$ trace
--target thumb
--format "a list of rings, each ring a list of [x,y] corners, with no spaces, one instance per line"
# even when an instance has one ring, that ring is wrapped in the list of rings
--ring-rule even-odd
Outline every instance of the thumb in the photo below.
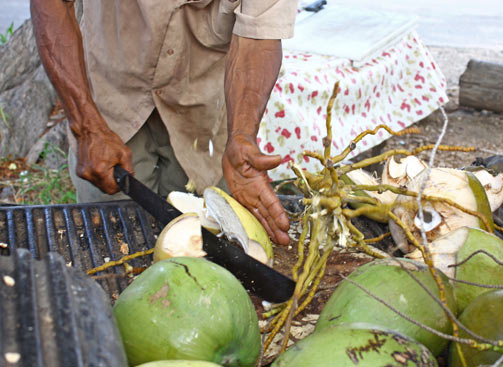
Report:
[[[277,167],[281,162],[281,156],[279,155],[265,155],[261,153],[259,153],[251,156],[250,157],[250,163],[254,168],[258,170],[263,171],[269,170]]]

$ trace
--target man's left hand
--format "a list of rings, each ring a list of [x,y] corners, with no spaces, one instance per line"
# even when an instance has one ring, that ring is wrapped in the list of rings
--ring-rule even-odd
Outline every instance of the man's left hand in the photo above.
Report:
[[[270,156],[262,154],[254,141],[242,135],[238,135],[229,138],[222,160],[222,165],[225,178],[233,197],[254,214],[267,231],[273,242],[283,245],[288,245],[290,240],[288,233],[289,225],[289,219],[270,185],[267,170],[277,167],[280,163],[281,159],[280,155]]]

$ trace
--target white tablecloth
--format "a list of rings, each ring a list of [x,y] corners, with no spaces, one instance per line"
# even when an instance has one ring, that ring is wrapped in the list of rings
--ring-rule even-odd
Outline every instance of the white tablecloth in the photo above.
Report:
[[[269,154],[280,154],[283,158],[280,166],[269,172],[271,179],[276,180],[293,177],[293,172],[288,167],[288,162],[295,162],[312,173],[322,168],[318,162],[302,155],[303,150],[322,151],[322,140],[326,135],[326,107],[335,82],[339,80],[339,94],[335,102],[332,113],[333,145],[332,151],[334,155],[343,150],[358,134],[367,129],[371,129],[380,124],[386,124],[394,130],[400,130],[425,117],[447,101],[445,78],[415,31],[411,30],[395,45],[385,49],[376,56],[359,67],[353,66],[351,60],[337,57],[297,51],[284,50],[283,63],[279,78],[273,90],[260,126],[257,141],[262,151]],[[352,153],[351,157],[376,145],[389,137],[388,133],[382,130],[376,135],[366,137]]]

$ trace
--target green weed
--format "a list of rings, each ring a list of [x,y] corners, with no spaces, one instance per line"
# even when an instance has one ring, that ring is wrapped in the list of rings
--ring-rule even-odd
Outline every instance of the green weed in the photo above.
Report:
[[[2,107],[0,105],[0,116],[2,120],[8,128],[10,130],[11,127],[7,119],[7,117]]]
[[[14,27],[14,23],[10,23],[12,24],[9,26],[4,34],[0,33],[0,45],[7,43],[7,42],[12,35],[13,33]]]
[[[21,204],[36,205],[63,204],[76,202],[76,195],[75,190],[71,181],[67,164],[64,164],[57,169],[49,169],[42,164],[34,164],[31,168],[20,173],[17,186],[16,201]],[[66,160],[67,156],[62,150],[51,144],[46,144],[45,148],[41,156],[41,161],[50,154],[57,154],[62,156]]]

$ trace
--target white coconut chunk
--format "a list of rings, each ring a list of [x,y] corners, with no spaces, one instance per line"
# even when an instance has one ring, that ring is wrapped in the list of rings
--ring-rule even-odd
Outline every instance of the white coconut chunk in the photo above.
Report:
[[[469,232],[469,227],[461,227],[443,236],[438,238],[430,244],[428,244],[428,248],[430,251],[434,265],[448,276],[453,277],[455,276],[455,268],[448,266],[456,263],[456,255],[467,239]]]
[[[265,251],[261,245],[257,242],[253,240],[249,240],[248,245],[248,255],[261,262],[270,266],[272,265],[272,259],[268,259],[267,255]]]
[[[380,183],[377,179],[362,169],[357,169],[359,170],[354,170],[347,173],[347,175],[355,184],[360,185],[379,185]],[[378,199],[381,203],[388,204],[392,204],[396,198],[398,196],[390,191],[386,191],[379,193],[376,191],[365,191],[366,194],[373,198]]]
[[[164,228],[156,242],[154,253],[154,261],[162,260],[167,258],[187,256],[192,257],[202,257],[207,254],[203,251],[203,245],[201,227],[201,223],[199,217],[196,213],[187,213],[178,217],[171,222]]]
[[[503,203],[503,173],[501,173],[496,176],[494,176],[485,170],[482,169],[475,172],[473,172],[484,188],[486,192],[491,209],[492,213],[493,212],[498,209]]]
[[[409,181],[413,179],[421,173],[427,166],[425,162],[414,156],[408,156],[400,160],[400,162],[396,162],[393,156],[387,160],[384,168],[382,178],[382,182],[385,184],[390,184],[396,186],[402,186],[407,185]]]
[[[189,193],[173,191],[168,195],[167,201],[177,209],[183,213],[189,213],[193,212],[198,214],[203,227],[208,229],[213,232],[219,231],[220,228],[217,222],[212,218],[208,216],[207,209],[205,208],[204,199]]]

